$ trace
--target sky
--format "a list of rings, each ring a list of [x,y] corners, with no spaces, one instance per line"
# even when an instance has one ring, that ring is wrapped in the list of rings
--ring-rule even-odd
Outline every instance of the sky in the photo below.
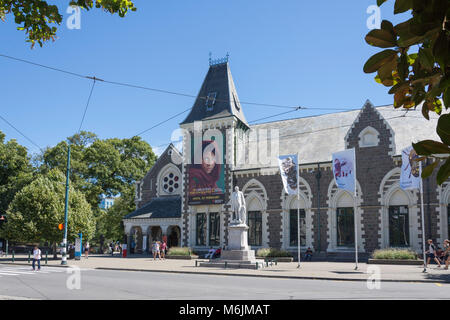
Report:
[[[265,120],[271,121],[361,108],[368,98],[375,106],[391,104],[394,98],[387,93],[388,89],[374,81],[375,74],[365,74],[362,69],[368,58],[380,50],[365,43],[364,38],[369,31],[367,21],[372,16],[367,11],[368,7],[376,4],[376,0],[318,1],[290,0],[227,0],[163,1],[135,0],[137,12],[129,12],[124,19],[99,10],[82,11],[80,17],[80,29],[69,29],[66,24],[71,14],[66,13],[69,0],[48,1],[57,5],[64,17],[55,42],[46,42],[42,48],[36,45],[32,50],[23,31],[18,31],[11,15],[6,15],[6,22],[0,22],[0,54],[14,57],[88,76],[197,96],[209,66],[209,52],[213,58],[222,58],[229,54],[231,72],[241,101],[290,106],[332,109],[328,110],[301,110]],[[41,148],[53,146],[78,131],[92,85],[90,80],[0,57],[0,115],[34,142]],[[101,138],[129,138],[193,106],[194,98],[167,94],[96,82],[81,130],[95,132]],[[141,135],[159,155],[170,141],[172,133],[184,119],[186,113]],[[252,121],[290,110],[278,108],[242,104],[247,121]],[[40,152],[39,148],[31,143],[0,118],[0,130],[6,134],[6,140],[14,139],[28,148],[30,155]],[[393,15],[393,0],[381,5],[381,18],[397,23],[403,21],[405,17]]]

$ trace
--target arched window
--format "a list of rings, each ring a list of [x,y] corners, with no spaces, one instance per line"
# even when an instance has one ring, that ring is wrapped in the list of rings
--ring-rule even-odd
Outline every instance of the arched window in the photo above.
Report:
[[[301,200],[300,202],[296,199],[291,202],[289,213],[289,246],[298,246],[298,228],[300,228],[300,246],[306,246],[306,214],[305,210],[304,201]],[[300,227],[298,221],[298,217],[300,214]]]
[[[182,183],[181,178],[181,174],[178,168],[171,164],[161,170],[158,176],[159,181],[158,182],[159,186],[158,191],[158,196],[164,195],[181,194],[181,185]]]
[[[248,244],[251,246],[262,246],[262,207],[260,202],[256,197],[250,200],[248,207],[248,212],[247,223],[249,228],[248,233]]]
[[[338,200],[336,211],[336,245],[339,247],[349,247],[354,246],[355,242],[354,219],[354,201],[352,197],[344,191]]]

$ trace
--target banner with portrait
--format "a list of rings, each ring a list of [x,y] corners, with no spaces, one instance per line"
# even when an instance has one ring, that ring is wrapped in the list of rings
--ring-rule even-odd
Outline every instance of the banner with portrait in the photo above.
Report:
[[[332,162],[333,174],[336,184],[338,188],[346,190],[352,194],[356,196],[356,172],[355,149],[350,149],[343,151],[332,154]]]
[[[286,155],[284,156],[279,156],[278,159],[279,166],[284,189],[287,194],[298,194],[298,172],[297,174],[298,166],[298,155]]]
[[[412,146],[410,146],[402,150],[402,163],[400,181],[400,186],[403,190],[420,189],[421,173],[420,162],[414,161],[419,157],[415,151]]]
[[[219,132],[217,137],[214,136],[209,139],[204,139],[201,141],[196,141],[192,136],[191,143],[191,163],[187,166],[188,176],[188,205],[216,204],[223,204],[225,199],[225,147],[224,134]]]

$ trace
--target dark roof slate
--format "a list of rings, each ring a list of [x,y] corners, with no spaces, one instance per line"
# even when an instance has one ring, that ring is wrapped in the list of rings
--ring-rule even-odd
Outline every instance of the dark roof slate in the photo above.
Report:
[[[243,113],[242,107],[240,103],[231,74],[228,62],[219,64],[211,65],[194,104],[189,114],[181,124],[192,123],[195,121],[206,120],[211,120],[225,117],[234,116],[237,118],[248,127],[248,124]],[[216,92],[216,100],[212,110],[208,111],[206,107],[206,98],[211,92]]]
[[[154,198],[145,204],[144,206],[125,216],[124,219],[137,218],[148,218],[152,219],[171,218],[181,218],[181,197],[177,195],[178,196],[169,196]]]

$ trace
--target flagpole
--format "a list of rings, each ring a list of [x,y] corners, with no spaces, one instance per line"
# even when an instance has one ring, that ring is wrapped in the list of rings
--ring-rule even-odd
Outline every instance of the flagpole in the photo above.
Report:
[[[425,251],[426,253],[425,244],[425,228],[424,224],[425,224],[424,216],[424,212],[423,193],[423,181],[422,176],[420,179],[420,184],[421,204],[421,217],[422,221],[421,225],[422,229],[422,236],[423,252],[424,268],[423,273],[427,272],[426,256]],[[420,162],[420,176],[421,176],[422,170],[422,162]]]
[[[300,268],[300,255],[301,257],[300,248],[300,198],[299,179],[299,163],[296,164],[297,168],[297,201],[297,216],[298,240],[298,264],[297,268]],[[297,162],[299,162],[299,156],[297,153]]]
[[[354,205],[354,226],[355,232],[354,230],[355,242],[355,270],[359,269],[358,268],[358,241],[357,222],[357,193],[356,174],[356,158],[355,149],[353,149],[354,156],[353,158],[355,163],[353,164],[354,166],[354,176],[355,190],[354,194],[355,198]]]
[[[357,199],[357,193],[355,189],[355,193],[354,212],[354,224],[355,232],[354,230],[355,236],[355,270],[359,269],[358,268],[358,242],[357,223],[357,203],[356,205]]]

